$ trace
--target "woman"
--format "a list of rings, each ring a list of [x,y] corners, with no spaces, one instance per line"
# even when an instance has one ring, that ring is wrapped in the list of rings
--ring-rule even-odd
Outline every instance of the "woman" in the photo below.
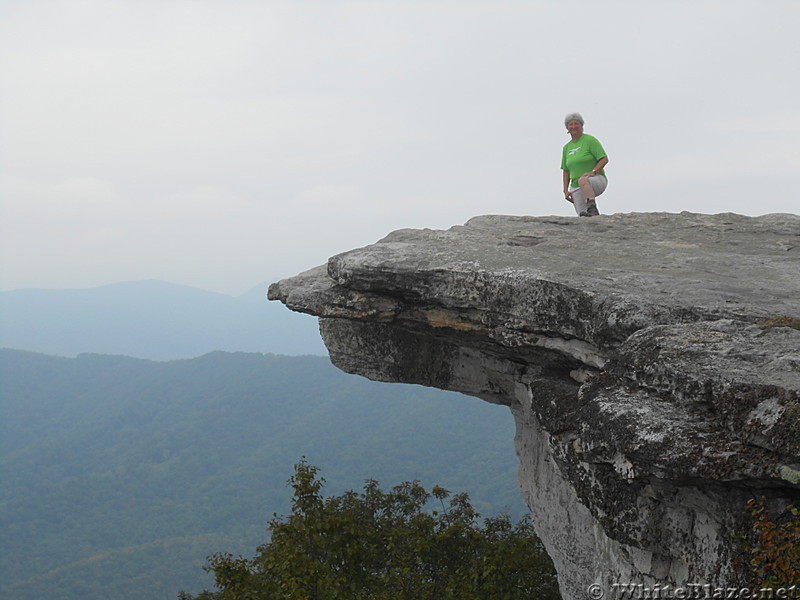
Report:
[[[565,117],[565,126],[572,139],[563,147],[561,168],[563,172],[563,189],[566,201],[572,202],[576,211],[579,216],[595,216],[599,214],[596,204],[596,197],[603,193],[607,186],[607,179],[603,170],[608,161],[607,155],[599,141],[594,137],[583,132],[584,121],[582,116],[578,113],[571,113]]]

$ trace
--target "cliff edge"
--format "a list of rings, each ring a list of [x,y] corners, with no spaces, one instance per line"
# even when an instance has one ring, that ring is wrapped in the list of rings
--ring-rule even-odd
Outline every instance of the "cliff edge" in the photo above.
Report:
[[[509,407],[515,417],[520,486],[540,536],[557,567],[563,598],[583,598],[590,583],[611,591],[614,583],[733,585],[745,577],[734,565],[749,497],[765,495],[776,507],[800,502],[800,331],[769,319],[800,316],[800,216],[783,214],[761,216],[636,213],[593,218],[482,216],[448,230],[399,230],[370,246],[334,256],[325,265],[271,285],[268,296],[294,310],[319,316],[322,335],[334,364],[345,371],[382,381],[414,383],[457,391]]]

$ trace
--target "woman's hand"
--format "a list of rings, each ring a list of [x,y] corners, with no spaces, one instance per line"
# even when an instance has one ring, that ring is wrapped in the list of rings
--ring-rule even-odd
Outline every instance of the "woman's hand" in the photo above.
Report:
[[[572,194],[568,191],[565,190],[564,193],[565,198],[567,202],[573,203]]]

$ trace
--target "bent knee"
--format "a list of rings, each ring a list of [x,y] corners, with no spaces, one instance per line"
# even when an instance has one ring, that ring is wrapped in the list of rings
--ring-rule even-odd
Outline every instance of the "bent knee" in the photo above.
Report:
[[[578,179],[578,185],[590,185],[594,188],[595,184],[593,181],[593,176],[591,175],[581,175]]]

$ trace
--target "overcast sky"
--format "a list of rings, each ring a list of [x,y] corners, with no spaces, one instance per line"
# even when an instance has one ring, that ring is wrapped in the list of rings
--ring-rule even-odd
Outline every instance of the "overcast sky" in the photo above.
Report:
[[[0,198],[2,202],[2,289],[91,287],[121,281],[153,278],[231,294],[321,264],[332,254],[371,243],[398,228],[447,228],[480,214],[573,215],[561,193],[560,150],[568,138],[562,117],[577,109],[609,153],[609,188],[598,202],[602,213],[649,211],[758,214],[798,211],[800,170],[800,34],[800,3],[796,0],[591,0],[326,1],[186,0],[0,0]]]

